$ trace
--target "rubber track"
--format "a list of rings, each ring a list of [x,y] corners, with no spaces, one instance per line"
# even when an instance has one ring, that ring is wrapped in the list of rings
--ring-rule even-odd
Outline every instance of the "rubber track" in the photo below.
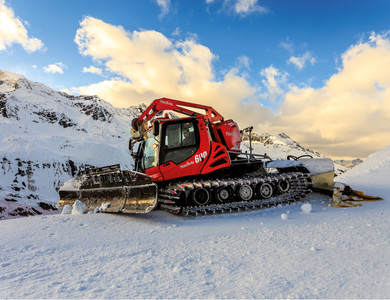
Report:
[[[307,174],[299,173],[288,173],[284,174],[274,174],[258,177],[248,177],[218,180],[211,180],[189,181],[174,184],[170,184],[160,189],[158,197],[160,203],[160,208],[171,213],[187,216],[193,216],[229,213],[267,208],[274,206],[288,204],[304,200],[311,191],[310,186],[310,181]],[[259,199],[258,197],[248,201],[244,201],[240,200],[221,204],[212,204],[204,206],[179,206],[175,201],[180,199],[179,194],[183,191],[191,192],[197,188],[204,188],[211,190],[221,187],[231,186],[234,189],[241,184],[255,185],[259,183],[266,182],[276,185],[281,180],[288,180],[290,183],[290,189],[285,193],[276,195],[266,199]]]

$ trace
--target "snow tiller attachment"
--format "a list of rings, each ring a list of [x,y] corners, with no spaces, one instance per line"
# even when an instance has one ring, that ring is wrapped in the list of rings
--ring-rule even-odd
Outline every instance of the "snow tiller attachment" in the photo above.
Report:
[[[141,213],[146,213],[154,209],[157,204],[157,186],[148,175],[141,173],[127,170],[123,171],[119,170],[121,165],[117,164],[98,168],[83,170],[77,177],[66,182],[59,190],[60,199],[57,207],[61,209],[67,204],[73,205],[75,200],[79,200],[85,204],[88,210],[93,210],[97,207],[101,207],[106,212]]]
[[[327,158],[313,158],[309,155],[305,155],[298,157],[289,155],[286,160],[275,160],[267,163],[267,168],[274,168],[281,172],[290,171],[288,172],[300,171],[306,173],[310,176],[310,182],[312,190],[327,194],[332,195],[333,191],[334,169],[334,164],[332,160]]]

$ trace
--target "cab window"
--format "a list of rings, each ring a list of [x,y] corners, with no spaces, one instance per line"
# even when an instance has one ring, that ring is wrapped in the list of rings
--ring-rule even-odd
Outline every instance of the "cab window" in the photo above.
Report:
[[[166,125],[164,132],[165,132],[165,136],[163,139],[163,144],[161,154],[161,164],[171,161],[178,164],[186,160],[192,156],[197,150],[197,135],[193,121],[189,121]]]

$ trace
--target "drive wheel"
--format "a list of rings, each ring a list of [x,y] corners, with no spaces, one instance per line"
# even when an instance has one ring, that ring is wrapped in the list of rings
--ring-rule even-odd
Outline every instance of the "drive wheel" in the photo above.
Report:
[[[210,197],[209,193],[206,189],[202,188],[199,188],[195,190],[192,195],[192,200],[194,204],[198,206],[202,206],[208,204],[210,199]]]
[[[253,190],[251,186],[246,184],[239,186],[238,189],[237,194],[240,199],[244,201],[248,201],[252,198],[253,194]]]
[[[273,193],[273,188],[271,184],[269,183],[262,183],[257,185],[257,191],[259,196],[264,199],[267,199],[271,197]]]
[[[218,203],[225,203],[229,202],[231,198],[233,193],[231,189],[232,188],[226,187],[221,187],[216,191],[215,196]]]
[[[290,182],[287,180],[282,180],[278,182],[278,189],[280,193],[285,193],[289,191],[290,189]]]

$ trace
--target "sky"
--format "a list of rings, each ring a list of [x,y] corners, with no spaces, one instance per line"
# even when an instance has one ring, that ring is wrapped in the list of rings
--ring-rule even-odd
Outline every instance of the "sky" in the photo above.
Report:
[[[390,144],[390,1],[384,0],[295,0],[117,0],[113,1],[93,0],[33,0],[0,0],[0,69],[18,73],[33,81],[41,82],[54,89],[76,94],[96,94],[119,108],[143,103],[148,104],[154,99],[164,97],[211,105],[227,119],[233,119],[243,128],[252,125],[257,133],[285,133],[303,145],[334,158],[364,158]]]

